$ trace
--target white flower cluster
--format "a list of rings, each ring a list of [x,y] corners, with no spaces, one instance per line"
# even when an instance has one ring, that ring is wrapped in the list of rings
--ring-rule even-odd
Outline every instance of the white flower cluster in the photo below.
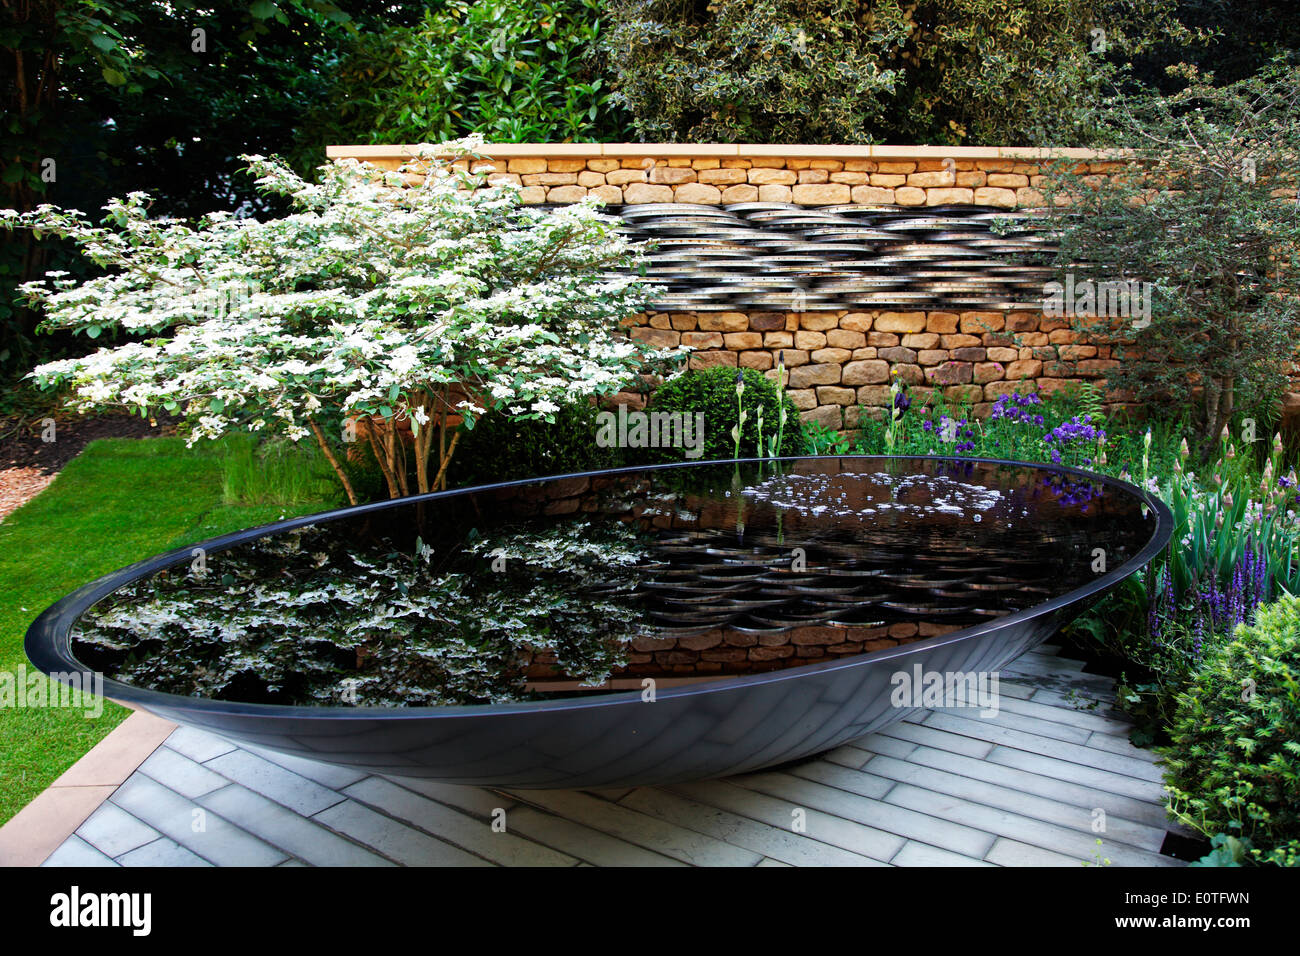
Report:
[[[520,206],[513,188],[489,185],[454,162],[477,142],[418,147],[413,160],[398,171],[382,171],[350,159],[321,167],[319,183],[304,180],[279,159],[245,156],[260,188],[293,201],[292,214],[265,222],[215,213],[194,224],[148,215],[149,197],[139,192],[106,205],[108,226],[93,226],[82,213],[45,206],[29,214],[0,214],[0,228],[29,228],[71,239],[107,273],[81,283],[54,273],[22,290],[46,311],[46,326],[96,336],[109,327],[149,337],[100,349],[89,356],[46,363],[32,373],[42,386],[69,385],[72,405],[81,410],[120,406],[185,414],[196,438],[215,438],[234,428],[277,430],[299,440],[317,415],[411,417],[419,428],[446,410],[432,396],[455,394],[453,407],[472,416],[495,406],[525,417],[547,416],[573,398],[618,390],[654,353],[618,333],[619,320],[642,307],[646,289],[626,271],[638,252],[617,233],[617,223],[587,202],[549,211]]]

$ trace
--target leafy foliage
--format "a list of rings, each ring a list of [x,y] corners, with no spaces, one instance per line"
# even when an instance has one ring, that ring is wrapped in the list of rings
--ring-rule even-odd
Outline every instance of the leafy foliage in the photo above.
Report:
[[[302,106],[323,96],[328,52],[371,17],[366,0],[212,0],[35,0],[5,5],[0,15],[0,89],[4,89],[4,155],[0,157],[0,182],[5,204],[25,213],[42,201],[95,211],[112,196],[152,187],[162,212],[194,216],[221,202],[228,208],[266,211],[269,205],[248,182],[234,175],[234,159],[244,152],[292,152],[299,171],[311,170],[323,157],[323,142],[305,142],[298,134]],[[0,379],[13,380],[38,360],[79,351],[77,340],[65,333],[36,337],[37,314],[14,302],[14,288],[56,267],[87,278],[97,271],[79,258],[71,243],[24,233],[0,237]],[[410,0],[385,4],[384,18],[400,21]]]
[[[598,428],[596,407],[587,401],[563,405],[553,416],[553,421],[516,419],[497,411],[487,412],[462,440],[449,474],[449,483],[463,486],[617,467],[622,463],[619,449],[598,447],[596,439]]]
[[[903,29],[895,19],[862,30],[855,0],[816,3],[805,0],[734,0],[706,6],[687,0],[609,0],[612,22],[601,41],[616,92],[615,101],[628,109],[637,135],[648,141],[747,142],[866,142],[872,121],[880,118],[898,77],[886,64],[888,47],[903,40]]]
[[[618,103],[628,108],[636,134],[647,140],[800,143],[920,142],[1013,145],[1050,139],[1061,146],[1063,115],[1075,112],[1076,101],[1095,94],[1109,75],[1088,31],[1098,23],[1107,26],[1103,53],[1116,56],[1167,24],[1171,0],[983,0],[724,0],[706,5],[687,0],[607,0],[613,21],[600,40]]]
[[[850,439],[842,435],[838,430],[814,421],[809,421],[802,424],[802,428],[805,450],[809,455],[840,455],[849,453],[851,445]]]
[[[1300,599],[1288,595],[1260,609],[1256,625],[1238,627],[1234,640],[1220,649],[1194,679],[1190,690],[1179,698],[1179,710],[1172,730],[1173,744],[1166,753],[1167,775],[1171,811],[1182,821],[1208,835],[1223,833],[1251,840],[1256,861],[1293,866],[1300,862]]]
[[[800,454],[803,444],[799,429],[793,425],[799,421],[797,409],[787,395],[779,391],[776,384],[754,369],[739,370],[733,367],[716,366],[705,369],[687,371],[665,382],[655,393],[648,408],[653,412],[704,413],[704,446],[701,460],[727,460],[736,458],[736,443],[731,431],[738,423],[737,374],[743,376],[744,390],[739,402],[746,414],[740,434],[740,457],[766,457],[770,440],[777,434],[783,402],[786,416],[779,455]],[[663,461],[680,460],[681,450],[662,450],[648,453]],[[760,445],[760,419],[762,428]]]
[[[71,237],[110,275],[80,283],[54,274],[24,290],[47,310],[49,326],[78,330],[95,339],[107,326],[155,337],[40,366],[34,374],[42,385],[70,384],[72,404],[81,410],[118,405],[141,411],[158,406],[187,418],[194,439],[218,437],[229,430],[281,431],[294,442],[312,433],[328,458],[333,456],[323,431],[361,418],[394,497],[407,492],[399,428],[410,428],[420,492],[437,485],[459,439],[439,448],[440,473],[430,482],[428,464],[436,423],[458,414],[468,427],[490,407],[528,418],[547,418],[563,401],[617,390],[651,351],[617,333],[619,320],[641,304],[642,286],[625,271],[633,252],[611,221],[588,202],[547,211],[519,205],[515,186],[491,186],[442,157],[461,154],[473,144],[421,147],[412,162],[389,174],[353,161],[322,166],[320,186],[306,182],[280,160],[247,157],[261,187],[292,200],[296,213],[264,222],[215,213],[196,224],[148,216],[148,196],[138,193],[109,205],[111,227],[93,227],[78,213],[46,207],[22,216],[0,210],[0,225]],[[345,473],[334,465],[350,499],[355,498]]]
[[[1300,328],[1300,299],[1293,285],[1300,266],[1300,217],[1295,214],[1295,156],[1300,148],[1300,71],[1280,66],[1219,90],[1196,76],[1184,91],[1168,97],[1138,97],[1123,102],[1111,112],[1111,134],[1132,144],[1141,174],[1108,177],[1102,185],[1067,164],[1054,164],[1045,192],[1061,237],[1056,262],[1063,282],[1072,275],[1074,284],[1137,281],[1154,284],[1149,323],[1078,314],[1073,323],[1080,331],[1115,335],[1119,367],[1111,370],[1109,384],[1135,401],[1171,417],[1193,417],[1201,423],[1204,452],[1240,409],[1264,422],[1276,421],[1275,399],[1282,389]]]
[[[362,32],[344,46],[332,71],[331,91],[307,119],[313,138],[337,142],[419,142],[455,139],[475,132],[494,142],[546,142],[626,138],[617,110],[611,108],[606,80],[598,74],[592,54],[603,25],[603,4],[598,0],[488,0],[474,3],[453,0],[431,6],[418,23]]]
[[[1253,848],[1251,840],[1221,833],[1214,836],[1211,841],[1211,851],[1199,860],[1188,864],[1192,867],[1238,867],[1250,861],[1250,853]]]

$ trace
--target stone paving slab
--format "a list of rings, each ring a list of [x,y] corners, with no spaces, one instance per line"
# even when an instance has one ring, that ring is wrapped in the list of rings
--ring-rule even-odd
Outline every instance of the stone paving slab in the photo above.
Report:
[[[115,763],[133,769],[83,812],[75,832],[36,858],[48,866],[364,865],[1054,866],[1182,866],[1159,851],[1167,832],[1184,832],[1165,818],[1159,765],[1153,754],[1131,747],[1108,680],[1081,672],[1081,665],[1045,647],[1022,658],[1004,674],[999,714],[981,718],[977,709],[924,711],[888,729],[810,759],[748,775],[665,787],[591,791],[503,791],[367,773],[240,746],[193,728],[176,728],[163,742],[135,732],[149,747]],[[107,755],[99,754],[77,783],[99,783]],[[1105,830],[1093,832],[1097,808],[1106,812]]]

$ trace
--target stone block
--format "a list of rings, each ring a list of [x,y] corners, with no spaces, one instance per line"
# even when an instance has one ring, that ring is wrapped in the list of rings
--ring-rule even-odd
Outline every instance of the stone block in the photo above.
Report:
[[[819,405],[851,405],[856,403],[856,394],[854,389],[837,386],[821,386],[816,388],[817,397]]]
[[[884,332],[907,333],[917,333],[925,331],[927,321],[925,313],[919,312],[908,313],[890,312],[885,312],[878,317],[874,324],[874,330]]]
[[[793,187],[792,194],[794,203],[809,205],[825,205],[850,203],[851,199],[851,191],[849,185],[839,184],[801,184]]]
[[[790,369],[790,388],[805,388],[818,385],[835,385],[840,383],[841,377],[841,369],[840,365],[822,364],[809,364],[795,367]]]
[[[725,347],[732,350],[758,349],[762,347],[762,334],[750,331],[728,333],[724,335]]]
[[[850,350],[829,347],[818,349],[811,352],[811,359],[813,363],[834,364],[842,364],[850,360],[852,353]]]
[[[874,185],[856,185],[851,187],[851,202],[862,204],[895,204],[895,191],[891,188],[884,188]]]
[[[693,169],[689,168],[662,166],[657,166],[649,171],[648,181],[655,184],[674,185],[695,182],[697,174]]]
[[[681,340],[681,345],[699,349],[719,349],[724,347],[724,339],[722,334],[718,332],[683,332]]]
[[[586,197],[588,191],[585,187],[577,185],[570,185],[566,186],[559,186],[550,188],[547,193],[547,203],[564,204],[579,202]]]
[[[752,168],[748,171],[747,178],[750,184],[762,186],[769,185],[793,186],[797,181],[797,174],[791,170],[767,168]]]
[[[972,189],[955,187],[953,188],[932,188],[926,189],[926,205],[968,204],[975,201]]]
[[[702,331],[743,332],[749,329],[749,316],[744,313],[734,312],[727,312],[723,313],[702,313],[699,317],[699,326]]]
[[[840,328],[827,331],[826,334],[828,346],[853,350],[866,346],[866,336],[861,332]]]
[[[668,186],[633,182],[625,186],[623,190],[625,201],[630,204],[652,203],[673,201],[673,190]]]
[[[851,361],[843,366],[841,381],[844,385],[856,386],[885,383],[889,381],[889,362],[877,359],[875,360]]]
[[[671,330],[646,327],[637,327],[630,330],[630,338],[643,342],[655,348],[669,348],[679,346],[682,334]]]
[[[825,427],[838,430],[843,427],[843,410],[841,405],[820,405],[814,409],[800,413],[800,419],[805,422],[815,422]]]
[[[833,313],[817,312],[808,312],[798,314],[798,327],[802,330],[818,331],[823,332],[836,328],[839,320],[837,315]]]
[[[698,182],[717,185],[725,185],[742,184],[747,182],[747,175],[744,169],[726,169],[719,168],[700,170],[697,174]]]
[[[623,185],[635,183],[646,183],[648,178],[645,170],[637,169],[617,169],[606,173],[606,182],[611,185]]]
[[[548,170],[547,160],[543,158],[510,158],[507,163],[507,171],[511,173],[526,174],[537,174],[544,173]]]
[[[1005,324],[1005,317],[1002,313],[994,312],[972,312],[961,313],[960,320],[960,329],[962,333],[974,334],[1001,331]]]
[[[722,192],[715,186],[697,183],[687,183],[677,187],[674,191],[675,202],[684,203],[709,204],[719,204],[722,200]]]
[[[719,350],[715,351],[700,351],[692,353],[689,358],[689,369],[701,369],[719,366],[736,367],[738,363],[736,354],[726,350]]]

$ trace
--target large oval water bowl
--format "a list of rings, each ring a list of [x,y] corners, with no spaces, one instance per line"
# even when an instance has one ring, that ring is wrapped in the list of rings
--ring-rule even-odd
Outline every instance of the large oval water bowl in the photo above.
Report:
[[[27,632],[26,651],[37,667],[66,682],[102,673],[106,695],[244,743],[371,771],[519,788],[606,787],[675,782],[745,772],[823,751],[892,723],[934,700],[989,709],[996,671],[1042,641],[1101,594],[1148,562],[1170,539],[1172,519],[1166,506],[1132,485],[1074,470],[995,461],[934,458],[819,457],[626,469],[467,489],[346,509],[237,533],[147,560],[91,583],[48,609]],[[950,695],[931,700],[921,684]]]

